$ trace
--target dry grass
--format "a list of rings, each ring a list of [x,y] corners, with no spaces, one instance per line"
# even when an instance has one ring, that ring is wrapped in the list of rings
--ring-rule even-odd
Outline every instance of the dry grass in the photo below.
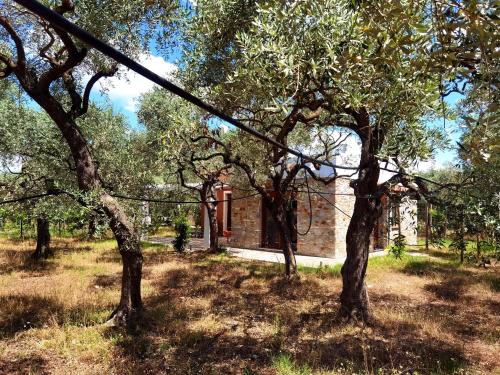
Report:
[[[175,237],[176,235],[175,230],[172,228],[174,227],[166,226],[161,226],[154,231],[154,233],[151,233],[149,237],[151,238],[166,237]]]
[[[55,240],[56,257],[40,264],[26,261],[34,243],[0,240],[0,374],[278,374],[283,375],[306,374],[489,374],[499,372],[500,362],[498,356],[500,329],[498,313],[500,305],[498,268],[484,269],[457,266],[446,253],[435,251],[432,258],[405,257],[401,262],[390,258],[374,258],[370,263],[367,280],[376,321],[372,328],[346,325],[336,319],[341,283],[337,268],[319,270],[305,269],[301,279],[288,285],[281,277],[280,266],[236,260],[227,256],[181,256],[159,246],[145,247],[144,300],[147,309],[143,326],[135,331],[109,329],[101,326],[118,300],[121,267],[114,243],[110,241],[88,243],[69,239]]]

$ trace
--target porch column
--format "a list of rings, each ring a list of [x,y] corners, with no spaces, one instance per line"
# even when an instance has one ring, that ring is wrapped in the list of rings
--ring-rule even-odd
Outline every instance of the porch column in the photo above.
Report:
[[[208,215],[208,211],[205,206],[204,209],[204,213],[203,217],[204,223],[203,227],[204,231],[203,236],[203,244],[205,248],[208,248],[210,245],[210,224]]]

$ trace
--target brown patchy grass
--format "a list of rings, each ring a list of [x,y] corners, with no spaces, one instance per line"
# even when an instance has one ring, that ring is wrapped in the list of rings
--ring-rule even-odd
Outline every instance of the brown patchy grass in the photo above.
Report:
[[[384,257],[371,259],[367,279],[376,321],[372,327],[345,325],[336,318],[341,281],[337,269],[305,270],[300,280],[289,284],[282,279],[280,266],[239,260],[227,256],[179,255],[159,246],[146,246],[143,289],[146,312],[143,326],[133,331],[110,329],[102,325],[118,300],[121,266],[114,241],[86,242],[70,239],[55,239],[55,257],[37,265],[27,260],[35,243],[0,240],[0,374],[278,374],[283,375],[304,374],[484,374],[499,373],[500,304],[498,266],[485,269],[458,266],[445,252],[434,251],[432,258],[404,257],[402,261]]]

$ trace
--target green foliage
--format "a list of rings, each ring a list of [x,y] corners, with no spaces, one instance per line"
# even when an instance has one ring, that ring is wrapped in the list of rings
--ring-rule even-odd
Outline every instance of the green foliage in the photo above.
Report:
[[[217,253],[223,256],[225,256],[229,255],[229,253],[227,247],[219,245],[219,247],[217,249]]]
[[[298,265],[298,272],[306,274],[315,274],[321,277],[329,276],[337,278],[341,277],[341,270],[342,264],[330,265],[324,265],[322,264],[318,267],[310,267],[306,266]]]
[[[431,236],[431,242],[435,245],[443,245],[442,241],[446,237],[447,231],[452,234],[452,243],[451,247],[462,254],[466,252],[466,240],[478,237],[489,243],[497,243],[500,236],[500,219],[498,215],[498,208],[500,204],[500,196],[497,191],[500,183],[500,176],[499,169],[496,169],[492,159],[492,165],[483,164],[465,160],[455,167],[428,173],[427,177],[444,184],[453,184],[457,186],[449,189],[440,189],[434,196],[438,199],[431,212],[432,219]]]
[[[312,369],[306,365],[301,366],[296,364],[293,360],[291,356],[287,354],[280,354],[273,359],[273,365],[278,375],[312,375]]]
[[[176,236],[174,240],[173,245],[176,251],[180,252],[184,252],[189,241],[190,236],[191,232],[191,227],[185,215],[181,214],[174,219],[174,229],[176,233]]]
[[[392,244],[389,247],[388,252],[396,258],[398,259],[402,259],[402,257],[406,251],[407,244],[405,236],[401,234],[398,234],[393,240]]]
[[[487,239],[485,240],[481,240],[480,243],[481,253],[487,256],[490,256],[495,258],[500,261],[500,242],[496,241],[492,239]]]
[[[425,126],[440,107],[438,87],[439,75],[432,71],[424,71],[431,56],[428,47],[432,42],[431,27],[425,16],[427,3],[423,1],[411,2],[363,2],[354,7],[351,1],[308,1],[292,2],[270,1],[253,1],[244,5],[230,0],[200,1],[187,33],[189,47],[185,51],[186,71],[182,73],[186,81],[192,84],[198,79],[200,91],[215,104],[271,137],[287,135],[279,141],[331,160],[338,151],[340,145],[327,136],[327,130],[338,139],[339,133],[344,132],[356,137],[347,124],[352,123],[352,110],[366,109],[370,115],[370,123],[384,134],[386,145],[373,151],[382,158],[398,157],[402,166],[411,165],[415,160],[428,158],[437,147],[444,143],[442,132]],[[273,173],[280,155],[270,158],[271,148],[239,133],[231,142],[232,149],[240,155],[242,160],[249,161],[255,178],[259,183]],[[327,151],[313,148],[325,143]],[[291,126],[296,116],[303,120]]]

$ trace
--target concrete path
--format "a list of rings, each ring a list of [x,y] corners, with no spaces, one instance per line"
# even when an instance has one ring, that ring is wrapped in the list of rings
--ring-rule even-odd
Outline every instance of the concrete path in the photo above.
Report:
[[[168,246],[173,246],[174,237],[163,237],[157,236],[159,237],[153,237],[145,238],[144,241],[149,243],[158,244],[162,244]],[[203,239],[201,238],[191,238],[187,247],[189,251],[205,250],[207,246],[204,246]]]
[[[283,253],[264,250],[256,250],[230,247],[227,243],[227,239],[221,237],[219,240],[220,245],[226,247],[229,254],[243,259],[256,260],[274,263],[285,263]],[[344,263],[346,257],[338,258],[332,258],[296,255],[296,260],[298,265],[309,267],[315,267],[335,265]],[[188,247],[188,251],[197,251],[206,249],[202,238],[192,238]],[[174,239],[173,237],[151,237],[144,240],[147,242],[158,244],[171,245]],[[427,254],[411,251],[406,254],[417,257],[429,257]],[[378,251],[370,253],[369,257],[384,256],[388,253],[383,251]]]
[[[234,256],[241,258],[276,263],[285,264],[284,255],[280,252],[276,252],[259,250],[254,250],[228,247],[228,253]],[[300,255],[296,255],[296,260],[298,265],[309,267],[318,267],[327,265],[327,266],[339,264],[343,264],[346,258],[332,258],[308,256]],[[387,255],[384,251],[379,251],[370,253],[369,257],[382,256]]]

